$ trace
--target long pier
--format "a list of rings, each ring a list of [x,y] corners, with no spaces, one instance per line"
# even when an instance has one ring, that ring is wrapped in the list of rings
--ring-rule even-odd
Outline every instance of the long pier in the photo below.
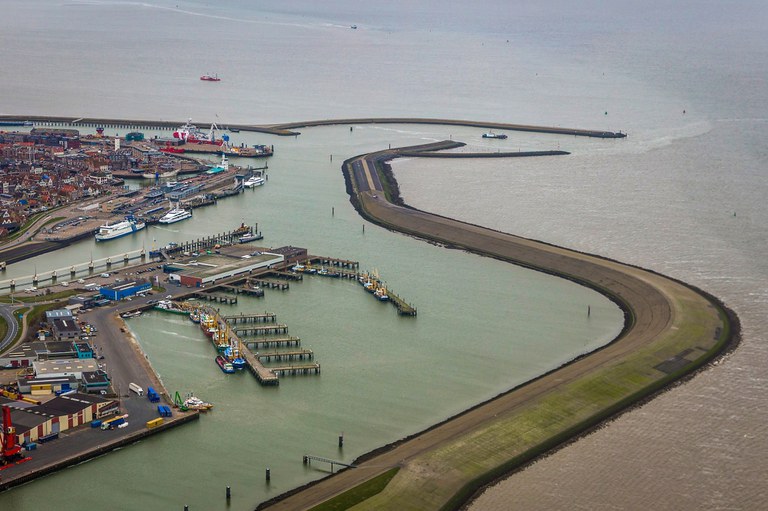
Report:
[[[621,132],[547,126],[453,119],[419,118],[399,118],[393,117],[381,118],[371,117],[369,118],[349,118],[302,121],[264,125],[246,124],[227,124],[231,128],[280,136],[296,136],[301,133],[294,130],[298,128],[338,125],[361,124],[415,124],[461,126],[495,130],[500,130],[568,135],[601,138],[623,138],[628,135]],[[37,126],[99,127],[121,129],[174,129],[184,124],[187,120],[151,120],[141,119],[131,120],[125,119],[63,116],[11,115],[0,115],[0,120],[13,121],[31,121]],[[201,124],[213,124],[208,121]]]

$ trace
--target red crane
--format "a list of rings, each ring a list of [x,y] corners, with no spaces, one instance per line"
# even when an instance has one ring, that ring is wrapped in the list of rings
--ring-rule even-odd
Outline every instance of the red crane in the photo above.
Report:
[[[21,452],[21,447],[16,440],[15,428],[12,424],[11,417],[11,409],[7,406],[2,406],[2,416],[3,420],[2,437],[0,443],[1,448],[0,455],[0,465],[11,463],[17,459],[22,457]]]

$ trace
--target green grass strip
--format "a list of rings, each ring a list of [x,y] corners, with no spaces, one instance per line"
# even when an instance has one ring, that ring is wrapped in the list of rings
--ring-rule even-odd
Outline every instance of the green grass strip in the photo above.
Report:
[[[341,511],[346,510],[380,493],[397,473],[400,468],[396,467],[361,484],[317,506],[311,508],[311,511]]]

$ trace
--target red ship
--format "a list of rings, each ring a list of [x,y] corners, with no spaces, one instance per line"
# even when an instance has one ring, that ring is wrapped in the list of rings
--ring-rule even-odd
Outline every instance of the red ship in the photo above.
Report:
[[[205,74],[200,77],[200,80],[205,81],[209,81],[216,82],[220,81],[220,78],[218,78],[217,74],[211,75],[209,74]]]

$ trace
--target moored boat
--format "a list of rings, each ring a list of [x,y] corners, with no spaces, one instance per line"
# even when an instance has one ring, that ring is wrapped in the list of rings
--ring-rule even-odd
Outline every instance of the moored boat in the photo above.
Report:
[[[172,313],[179,314],[188,315],[188,312],[179,307],[173,302],[169,300],[160,300],[156,305],[155,303],[154,309]]]
[[[175,208],[168,211],[164,216],[159,219],[159,223],[169,224],[184,220],[192,217],[192,213],[188,210]]]
[[[212,404],[204,401],[190,394],[183,402],[183,406],[189,409],[195,410],[206,411],[212,408],[213,406]]]
[[[250,242],[263,239],[263,235],[260,233],[249,233],[239,237],[238,240],[241,244]]]
[[[95,235],[96,241],[106,241],[128,235],[146,228],[146,223],[138,221],[131,216],[128,216],[125,220],[111,224],[108,223],[99,227],[99,228]]]
[[[244,180],[243,186],[247,188],[252,188],[264,185],[265,184],[265,180],[263,177],[254,175],[249,178],[245,181]]]
[[[212,124],[208,133],[205,133],[196,126],[191,123],[191,117],[186,124],[180,127],[173,133],[173,137],[181,140],[187,143],[194,144],[210,144],[220,146],[224,144],[224,140],[215,138],[215,131],[217,127],[215,124]]]
[[[233,364],[228,361],[221,355],[217,355],[215,360],[217,364],[224,373],[230,374],[235,372],[235,368],[234,368]]]

